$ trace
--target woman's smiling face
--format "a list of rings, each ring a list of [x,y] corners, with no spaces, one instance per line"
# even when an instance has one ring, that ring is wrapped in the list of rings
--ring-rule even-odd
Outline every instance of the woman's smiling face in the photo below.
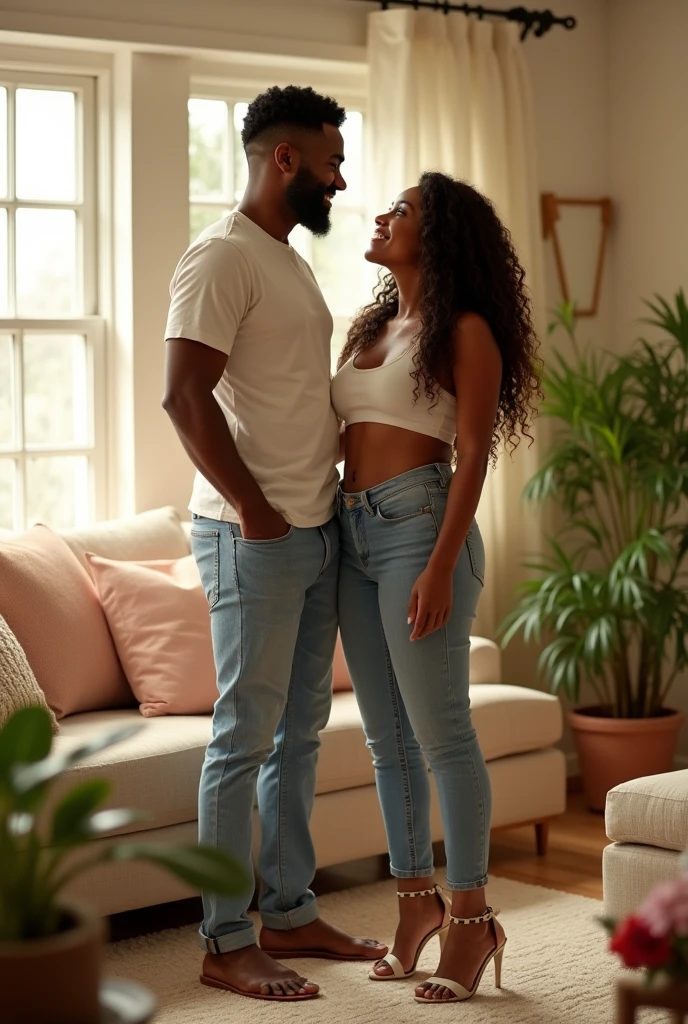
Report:
[[[399,195],[389,211],[375,218],[375,229],[365,254],[366,260],[388,268],[404,266],[417,266],[420,258],[420,225],[421,219],[420,188],[416,186],[406,190]]]

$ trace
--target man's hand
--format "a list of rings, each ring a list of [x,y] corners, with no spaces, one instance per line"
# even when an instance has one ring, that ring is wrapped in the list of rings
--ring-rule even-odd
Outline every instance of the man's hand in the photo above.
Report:
[[[411,641],[420,640],[446,625],[451,613],[453,598],[453,572],[448,568],[438,568],[429,565],[418,578],[413,587],[410,600],[408,624],[413,627],[410,637]]]
[[[260,510],[253,511],[241,520],[242,537],[246,540],[274,540],[286,536],[290,529],[289,525],[281,514],[266,503]]]

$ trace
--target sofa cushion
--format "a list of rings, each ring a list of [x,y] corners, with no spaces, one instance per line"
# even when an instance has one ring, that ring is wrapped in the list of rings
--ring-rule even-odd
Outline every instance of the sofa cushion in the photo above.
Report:
[[[182,558],[190,553],[189,542],[177,512],[172,506],[142,512],[134,516],[108,521],[102,521],[84,529],[64,531],[60,534],[88,572],[87,552],[109,559],[132,561]]]
[[[136,561],[112,560],[89,554],[88,559],[121,663],[144,717],[171,714],[191,715],[211,712],[218,695],[207,600],[193,555],[174,560]]]
[[[551,695],[530,689],[500,684],[475,684],[470,689],[473,721],[485,760],[490,760],[551,746],[560,740],[562,733],[562,716],[560,702]],[[323,737],[318,770],[318,793],[371,784],[375,781],[370,752],[366,748],[358,707],[354,693],[335,693],[331,717]]]
[[[73,715],[61,721],[60,735],[54,739],[54,753],[67,753],[96,736],[126,725],[138,725],[141,729],[135,736],[101,752],[80,764],[58,780],[53,787],[51,802],[55,801],[74,784],[94,778],[108,778],[113,790],[106,806],[132,808],[145,812],[146,819],[129,826],[126,831],[138,831],[197,819],[198,788],[205,750],[211,736],[211,716],[163,716],[143,719],[136,708]]]
[[[470,691],[473,723],[486,761],[536,750],[554,745],[563,737],[563,717],[560,702],[556,696],[533,689],[510,684],[471,684]]]
[[[497,683],[502,679],[501,652],[499,646],[493,641],[479,636],[471,636],[470,641],[470,684]]]
[[[688,848],[688,769],[637,779],[618,785],[607,794],[605,820],[607,836],[610,840],[621,843],[641,844],[667,850],[680,851]]]
[[[118,659],[94,583],[62,538],[44,526],[36,526],[27,533],[0,544],[0,611],[21,645],[39,684],[58,719],[71,713],[104,708],[118,708],[132,703],[132,695]]]
[[[68,750],[99,731],[128,722],[141,722],[141,732],[133,738],[99,754],[85,765],[75,769],[81,779],[106,775],[114,784],[111,804],[138,808],[148,812],[149,820],[133,827],[142,829],[196,820],[198,784],[206,746],[211,736],[211,716],[165,716],[142,720],[136,711],[111,711],[72,716],[61,723],[61,733],[55,742],[55,750]],[[479,738],[487,760],[548,747],[561,736],[561,713],[556,698],[525,688],[483,684],[471,688],[474,719]],[[367,749],[355,698],[352,692],[335,693],[329,724],[322,735],[316,790],[320,794],[374,784],[374,772],[370,753]],[[64,779],[59,785],[58,793],[66,783]]]

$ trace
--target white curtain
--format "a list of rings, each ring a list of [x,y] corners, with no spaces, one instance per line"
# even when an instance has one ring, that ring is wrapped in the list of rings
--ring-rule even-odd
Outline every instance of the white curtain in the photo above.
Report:
[[[369,184],[375,212],[386,210],[399,192],[416,183],[423,170],[440,170],[473,184],[494,203],[501,218],[511,231],[533,299],[538,332],[542,334],[543,274],[531,91],[517,25],[510,23],[492,23],[454,13],[447,16],[433,11],[392,10],[369,15]],[[488,557],[487,580],[474,632],[494,638],[497,624],[513,604],[513,587],[524,576],[523,561],[539,549],[541,529],[537,513],[521,504],[522,485],[536,468],[537,443],[529,450],[523,442],[512,460],[502,454],[496,471],[489,474],[478,515]],[[516,647],[507,652],[506,666],[512,682],[532,682],[532,658]]]

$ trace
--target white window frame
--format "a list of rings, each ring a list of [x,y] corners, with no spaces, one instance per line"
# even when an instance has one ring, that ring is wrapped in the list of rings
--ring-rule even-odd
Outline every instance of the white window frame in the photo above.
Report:
[[[101,282],[97,276],[103,242],[99,237],[99,189],[97,153],[100,139],[98,117],[102,110],[97,93],[98,77],[89,71],[82,73],[26,69],[7,66],[0,62],[0,85],[8,89],[8,97],[21,87],[70,91],[77,96],[77,195],[73,201],[18,200],[14,195],[14,153],[15,143],[14,102],[8,102],[7,146],[8,156],[8,198],[0,199],[0,207],[8,210],[9,301],[13,299],[15,250],[14,215],[17,208],[74,210],[77,221],[77,284],[83,297],[83,315],[60,318],[34,318],[18,317],[14,308],[9,311],[12,315],[0,319],[0,333],[13,338],[13,358],[14,436],[12,446],[0,446],[0,460],[11,460],[15,466],[14,528],[20,530],[28,526],[26,506],[26,470],[28,460],[34,456],[86,456],[89,464],[88,508],[77,511],[77,525],[83,525],[107,515],[108,491],[107,426],[106,409],[106,321],[99,315]],[[88,397],[86,444],[61,446],[27,444],[25,439],[22,348],[23,336],[31,333],[78,335],[85,338],[88,376],[92,388]]]

